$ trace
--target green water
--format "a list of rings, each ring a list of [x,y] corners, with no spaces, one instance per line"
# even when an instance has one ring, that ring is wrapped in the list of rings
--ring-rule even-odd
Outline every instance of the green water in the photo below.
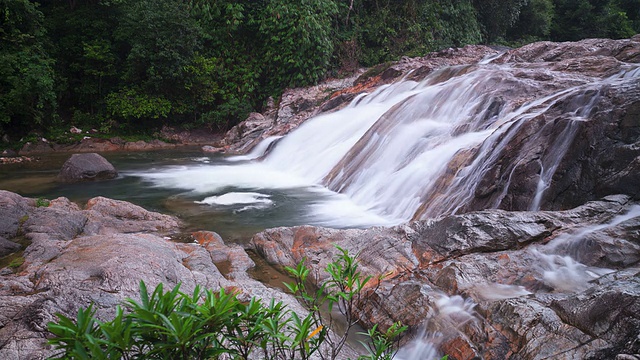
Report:
[[[52,199],[65,196],[82,207],[88,199],[98,196],[127,201],[141,206],[149,210],[179,216],[187,225],[185,231],[200,230],[208,230],[218,232],[227,242],[246,243],[252,235],[267,228],[281,226],[292,226],[306,223],[307,219],[303,217],[305,203],[319,196],[302,189],[290,189],[274,191],[260,191],[269,195],[273,201],[273,205],[262,209],[239,210],[238,206],[217,206],[196,204],[195,201],[202,200],[205,196],[173,188],[165,188],[154,186],[134,174],[177,166],[208,166],[223,162],[223,156],[205,154],[197,147],[147,152],[118,152],[101,154],[120,172],[118,178],[112,180],[71,184],[63,184],[56,181],[56,177],[64,162],[69,158],[70,154],[55,154],[38,157],[38,161],[20,164],[6,165],[0,167],[0,189],[15,192],[26,197]]]

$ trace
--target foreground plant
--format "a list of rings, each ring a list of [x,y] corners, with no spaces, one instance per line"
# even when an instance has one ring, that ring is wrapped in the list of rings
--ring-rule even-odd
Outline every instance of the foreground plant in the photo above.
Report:
[[[346,342],[348,332],[356,322],[352,312],[359,301],[365,301],[361,292],[371,277],[364,277],[357,269],[358,263],[346,250],[339,248],[340,255],[325,268],[330,278],[311,295],[306,284],[310,271],[302,262],[295,268],[287,268],[296,281],[286,286],[311,310],[303,318],[281,302],[270,301],[267,305],[255,297],[248,302],[241,302],[235,293],[228,293],[223,289],[214,292],[197,286],[191,295],[180,292],[180,284],[167,292],[160,283],[150,295],[145,283],[140,281],[140,302],[129,298],[125,302],[126,312],[119,306],[112,321],[102,322],[95,317],[96,312],[93,306],[79,309],[75,320],[58,313],[58,322],[49,322],[48,327],[53,336],[49,341],[59,352],[56,358],[77,359],[214,359],[224,358],[245,359],[251,358],[270,359],[309,359],[313,354],[325,359],[335,359]],[[366,344],[369,354],[358,359],[391,359],[397,348],[397,340],[407,327],[395,324],[383,334],[375,327],[368,332],[372,342]],[[335,306],[344,317],[348,326],[342,335],[329,335],[335,319],[330,315],[323,316],[320,310],[327,306],[330,314]]]
[[[317,290],[312,294],[307,284],[309,280],[310,270],[304,264],[304,259],[295,268],[289,267],[285,268],[296,281],[291,284],[285,284],[288,288],[310,311],[314,326],[324,332],[326,346],[319,354],[322,359],[335,359],[342,349],[347,340],[350,331],[358,322],[355,312],[356,305],[366,301],[363,290],[372,277],[361,274],[358,270],[358,263],[354,257],[349,255],[348,251],[337,246],[338,253],[333,262],[329,263],[325,270],[329,277],[321,283],[316,277]],[[370,343],[363,343],[366,349],[376,348],[376,351],[369,351],[369,356],[361,356],[360,359],[391,359],[397,350],[399,337],[408,327],[395,324],[386,332],[381,334],[376,326],[367,333],[370,339]],[[326,329],[333,329],[335,324],[334,309],[338,312],[341,319],[345,324],[344,331],[334,336],[330,336]],[[388,341],[381,341],[384,337]],[[328,309],[325,315],[324,309]]]

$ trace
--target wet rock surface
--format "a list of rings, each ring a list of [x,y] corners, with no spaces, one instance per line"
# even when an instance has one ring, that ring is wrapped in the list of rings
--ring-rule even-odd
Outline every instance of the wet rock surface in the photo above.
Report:
[[[62,182],[71,183],[78,182],[104,180],[116,178],[118,174],[114,166],[103,157],[96,153],[85,153],[81,154],[73,154],[64,164],[58,175],[58,180]]]
[[[637,80],[640,44],[637,40],[588,39],[583,41],[562,43],[540,42],[500,52],[485,46],[468,46],[458,49],[448,49],[419,58],[404,58],[397,62],[378,66],[352,78],[327,83],[311,89],[293,89],[286,92],[279,103],[262,114],[252,114],[246,122],[229,131],[217,150],[238,153],[247,152],[264,138],[286,134],[314,115],[339,109],[357,96],[399,79],[422,81],[428,76],[429,84],[438,84],[471,72],[479,72],[489,65],[494,75],[485,77],[479,84],[471,84],[478,92],[490,94],[478,107],[482,114],[482,126],[489,127],[495,119],[502,119],[518,112],[524,113],[523,119],[497,129],[487,145],[495,151],[480,154],[476,148],[457,154],[433,185],[425,186],[420,201],[422,205],[414,214],[413,219],[423,219],[446,213],[474,211],[489,208],[499,208],[507,210],[556,210],[569,209],[611,194],[623,193],[638,199],[640,195],[637,185],[640,181],[640,145],[640,84]],[[384,136],[391,126],[383,118],[395,118],[393,113],[404,106],[397,105],[381,118],[323,180],[324,185],[337,192],[347,192],[351,183],[359,179],[359,171],[381,155],[374,153],[387,140]],[[429,118],[431,114],[426,106],[415,118]],[[477,173],[467,184],[459,179],[471,172]],[[461,126],[454,135],[463,135],[469,126]],[[434,103],[431,107],[438,108],[447,104]]]
[[[640,354],[640,341],[636,340],[640,329],[640,312],[636,311],[640,300],[640,250],[637,230],[640,225],[640,208],[626,196],[611,196],[567,211],[514,212],[488,210],[413,222],[398,227],[361,230],[334,230],[307,226],[271,229],[253,236],[252,245],[270,262],[289,266],[306,258],[307,265],[318,271],[322,270],[335,254],[336,245],[358,255],[362,271],[374,277],[385,275],[384,279],[370,290],[369,301],[359,309],[359,316],[366,324],[386,327],[398,320],[417,329],[424,327],[432,334],[440,334],[431,339],[440,350],[455,359],[469,359],[475,356],[487,359],[614,359],[618,354]]]
[[[358,95],[366,92],[370,92],[383,85],[388,84],[410,73],[412,79],[420,79],[437,69],[447,66],[470,64],[476,63],[487,56],[498,54],[497,51],[485,46],[475,45],[468,45],[463,48],[455,49],[448,49],[418,58],[410,58],[406,57],[397,62],[381,65],[368,70],[361,69],[351,76],[343,79],[330,79],[314,87],[287,89],[282,95],[277,107],[272,103],[263,114],[252,113],[248,119],[229,130],[223,139],[217,144],[218,148],[229,153],[245,153],[249,151],[260,141],[272,136],[281,136],[288,133],[296,128],[306,120],[321,113],[335,111],[344,107]]]
[[[227,246],[216,233],[202,232],[193,235],[198,242],[181,243],[168,240],[167,236],[180,231],[181,222],[174,217],[151,212],[130,203],[100,197],[89,200],[84,209],[64,198],[53,199],[47,207],[35,207],[35,201],[6,191],[0,191],[1,245],[20,235],[31,241],[23,252],[24,263],[15,270],[1,269],[0,282],[0,358],[9,360],[44,359],[54,354],[46,344],[48,322],[56,320],[55,313],[73,317],[79,308],[94,303],[99,317],[106,318],[113,316],[115,309],[127,297],[138,298],[138,284],[142,279],[150,289],[161,283],[170,288],[180,282],[182,291],[189,292],[198,284],[210,289],[228,288],[239,292],[240,299],[249,300],[252,296],[283,301],[300,314],[306,312],[292,297],[250,278],[245,272],[255,264],[240,246]],[[226,266],[223,273],[217,268]]]

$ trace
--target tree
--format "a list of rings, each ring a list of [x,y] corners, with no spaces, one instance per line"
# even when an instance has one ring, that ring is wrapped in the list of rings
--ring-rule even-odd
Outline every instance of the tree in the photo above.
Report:
[[[187,5],[179,1],[171,0],[123,0],[122,5],[122,17],[116,30],[116,38],[125,56],[124,64],[123,83],[118,91],[111,93],[107,98],[113,101],[107,101],[108,112],[113,115],[121,116],[128,120],[132,117],[144,120],[165,117],[170,113],[177,115],[187,113],[190,109],[186,105],[188,101],[188,93],[184,87],[188,76],[187,67],[192,64],[193,59],[201,44],[199,27],[191,16]]]
[[[632,36],[635,32],[631,21],[623,10],[617,6],[615,2],[610,0],[555,0],[555,14],[554,23],[551,33],[553,39],[563,41],[574,41],[586,38],[624,38]]]
[[[635,33],[640,33],[640,0],[615,0],[614,3],[618,9],[625,12],[626,17],[632,22],[632,27]]]
[[[550,34],[552,22],[554,15],[554,6],[552,0],[530,0],[529,3],[522,8],[517,22],[507,32],[507,38],[511,40],[520,40],[531,41],[547,39]]]
[[[334,46],[333,42],[332,19],[337,10],[335,2],[331,0],[268,0],[267,4],[259,18],[259,34],[264,44],[264,70],[265,84],[271,93],[277,93],[285,87],[309,85],[318,81],[323,78],[329,65]]]
[[[56,129],[47,129],[54,133],[60,133],[59,128],[71,125],[83,128],[89,127],[107,129],[113,124],[106,116],[105,96],[116,89],[121,78],[122,59],[116,50],[113,32],[121,15],[118,1],[97,0],[69,1],[40,0],[40,8],[45,16],[44,25],[47,31],[48,52],[55,61],[55,90],[58,101],[58,114],[60,121]]]
[[[515,24],[518,19],[522,7],[526,5],[529,0],[473,0],[474,7],[477,9],[479,20],[483,27],[485,32],[486,40],[489,44],[505,36],[508,29]]]
[[[42,26],[43,16],[34,3],[27,0],[0,0],[0,132],[13,133],[20,135],[31,129],[46,126],[51,122],[53,111],[56,106],[54,88],[53,60],[44,52],[44,30]]]

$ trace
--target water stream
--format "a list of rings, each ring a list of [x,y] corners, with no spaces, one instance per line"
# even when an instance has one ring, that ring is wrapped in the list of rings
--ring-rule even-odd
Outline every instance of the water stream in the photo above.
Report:
[[[402,222],[458,212],[474,198],[486,174],[501,158],[508,144],[526,123],[542,117],[560,102],[564,103],[562,120],[565,129],[538,156],[539,170],[536,189],[532,189],[528,210],[540,210],[545,193],[561,161],[570,147],[580,125],[597,107],[602,83],[636,81],[640,74],[636,66],[605,80],[566,75],[571,86],[560,89],[544,89],[508,65],[496,65],[486,61],[476,65],[453,67],[436,71],[421,82],[405,81],[382,87],[370,94],[363,94],[344,109],[310,119],[287,136],[268,138],[248,154],[243,156],[204,155],[197,149],[176,150],[150,153],[113,153],[104,155],[121,171],[118,180],[70,185],[57,184],[53,179],[65,158],[52,156],[44,165],[17,165],[0,174],[0,188],[15,191],[26,196],[52,198],[62,195],[80,203],[99,195],[133,202],[149,209],[179,215],[194,228],[217,231],[226,241],[244,242],[253,234],[268,227],[308,224],[342,228],[397,224]],[[579,291],[590,280],[610,270],[585,267],[569,256],[556,254],[554,249],[586,234],[578,233],[574,237],[558,238],[553,246],[539,252],[542,280],[560,291]],[[524,159],[518,159],[499,175],[500,195],[488,207],[498,207],[508,191],[515,170]],[[428,344],[434,337],[429,335],[429,341],[418,342],[398,355],[398,359],[435,356]],[[494,284],[491,293],[504,293],[508,296],[522,296],[530,293],[521,287]],[[635,207],[630,213],[615,219],[608,227],[640,213]],[[473,305],[462,303],[456,314],[470,313]],[[443,309],[462,300],[447,298],[442,303]],[[602,227],[593,227],[582,232],[599,231]]]
[[[370,94],[360,96],[344,109],[310,119],[284,138],[268,138],[247,156],[222,159],[215,163],[155,168],[129,174],[159,189],[180,189],[184,197],[218,208],[231,205],[228,200],[235,198],[246,209],[265,209],[282,204],[278,194],[295,197],[304,194],[310,198],[298,209],[297,222],[336,227],[360,227],[397,224],[408,220],[458,212],[474,198],[484,177],[503,156],[507,146],[523,124],[543,117],[562,102],[561,124],[565,127],[539,155],[538,188],[531,192],[528,210],[540,210],[543,196],[582,122],[595,110],[602,95],[598,89],[604,83],[630,81],[639,73],[633,68],[604,80],[568,76],[571,87],[541,91],[540,85],[515,72],[511,66],[486,64],[445,68],[433,73],[421,82],[405,81],[382,87]],[[505,197],[515,166],[497,180]],[[532,136],[532,141],[539,140],[549,123]],[[492,207],[498,207],[502,199],[497,197]],[[245,202],[253,197],[254,203]]]

